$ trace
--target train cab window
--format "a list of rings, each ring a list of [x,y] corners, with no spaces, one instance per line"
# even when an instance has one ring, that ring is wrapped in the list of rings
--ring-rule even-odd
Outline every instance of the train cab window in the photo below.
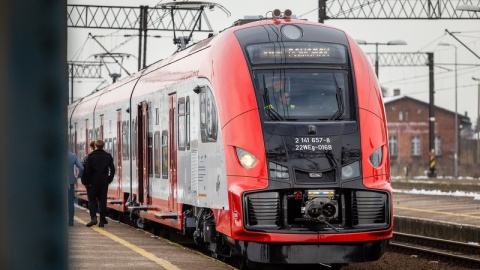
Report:
[[[161,158],[160,153],[161,145],[160,136],[160,132],[156,131],[154,134],[154,173],[156,178],[160,178],[160,170]]]
[[[200,100],[200,106],[201,134],[202,142],[213,142],[217,141],[218,125],[218,121],[217,110],[214,97],[212,92],[209,87],[201,87]]]
[[[186,100],[186,147],[188,151],[190,148],[190,104],[189,97],[187,97]]]
[[[350,93],[348,79],[348,72],[344,70],[308,69],[279,69],[277,70],[260,70],[256,71],[255,76],[256,91],[259,103],[259,107],[263,108],[264,118],[268,121],[295,121],[304,119],[325,120],[335,120],[352,119],[352,113]]]
[[[178,149],[179,151],[183,151],[185,150],[186,140],[186,136],[185,109],[185,98],[180,98],[178,101]]]
[[[168,178],[168,135],[168,131],[164,130],[163,132],[162,130],[162,178]]]

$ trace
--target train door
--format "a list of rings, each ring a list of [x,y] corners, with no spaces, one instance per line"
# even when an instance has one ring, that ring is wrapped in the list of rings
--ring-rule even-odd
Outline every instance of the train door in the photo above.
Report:
[[[148,203],[147,197],[149,196],[148,191],[148,170],[147,153],[148,155],[147,146],[147,133],[148,123],[147,119],[148,113],[147,114],[148,108],[146,102],[141,102],[138,107],[137,124],[137,166],[138,180],[137,199],[138,203]]]
[[[169,95],[169,146],[170,144],[169,153],[169,161],[170,159],[169,168],[169,195],[168,206],[169,210],[173,212],[177,211],[177,202],[176,204],[177,196],[177,161],[176,130],[175,120],[176,104],[176,94]]]
[[[116,150],[117,156],[113,158],[117,158],[117,172],[116,172],[118,184],[117,189],[117,198],[122,198],[122,149],[122,138],[123,140],[122,134],[123,130],[122,129],[122,125],[121,110],[118,110],[117,113],[117,152]],[[100,133],[102,137],[102,132],[100,132]]]

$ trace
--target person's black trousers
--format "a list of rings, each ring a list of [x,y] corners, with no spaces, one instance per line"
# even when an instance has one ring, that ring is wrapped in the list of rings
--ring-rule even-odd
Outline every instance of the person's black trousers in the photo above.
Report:
[[[98,208],[100,216],[100,220],[104,220],[106,216],[106,208],[108,188],[108,184],[104,186],[92,186],[88,188],[87,189],[87,194],[89,203],[89,207],[90,215],[92,220],[96,219],[97,208]]]

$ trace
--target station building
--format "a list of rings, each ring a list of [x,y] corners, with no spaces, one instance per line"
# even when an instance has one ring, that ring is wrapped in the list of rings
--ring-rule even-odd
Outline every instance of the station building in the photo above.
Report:
[[[391,176],[398,176],[409,177],[425,175],[429,168],[429,104],[411,97],[399,95],[399,90],[395,89],[393,97],[384,97],[385,108],[387,120],[388,136],[391,161]],[[435,106],[434,112],[435,120],[435,159],[437,176],[454,176],[455,132],[455,112]],[[480,166],[476,166],[480,161],[477,157],[477,142],[470,119],[467,115],[463,115],[459,113],[458,118],[459,154],[458,169],[459,176],[471,176],[478,177],[480,173]]]

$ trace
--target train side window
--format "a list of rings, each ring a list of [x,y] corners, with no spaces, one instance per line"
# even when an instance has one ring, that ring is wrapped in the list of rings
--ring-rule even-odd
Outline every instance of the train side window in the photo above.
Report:
[[[160,152],[161,147],[160,144],[161,144],[160,137],[160,132],[158,131],[157,130],[154,134],[154,173],[156,178],[160,178],[160,163],[161,159]]]
[[[112,140],[112,144],[111,153],[112,154],[114,167],[117,168],[117,156],[116,147],[117,149],[116,144],[117,139],[115,136]],[[118,169],[117,170],[118,172]]]
[[[121,144],[122,142],[122,160],[126,160],[128,155],[127,152],[127,146],[128,148],[127,139],[127,131],[126,126],[127,128],[127,123],[126,121],[122,121],[121,127],[122,137]]]
[[[215,100],[212,92],[209,87],[202,87],[200,95],[200,106],[201,136],[202,142],[213,142],[217,141],[218,126],[218,122],[217,109],[215,104]]]
[[[147,143],[148,143],[147,162],[147,170],[150,177],[154,176],[153,175],[152,165],[153,161],[152,156],[153,158],[153,135],[150,131],[148,134]]]
[[[136,146],[137,140],[137,129],[136,122],[137,121],[133,120],[132,127],[133,136],[132,137],[132,159],[136,159],[136,150],[137,144]]]
[[[163,132],[162,130],[162,177],[164,178],[168,178],[168,131],[164,130]]]
[[[180,151],[184,151],[185,149],[186,142],[185,135],[185,98],[180,98],[178,101],[178,150]]]
[[[155,124],[158,125],[159,125],[159,108],[155,108]]]
[[[190,104],[189,97],[187,97],[186,100],[186,147],[188,151],[190,148]]]

